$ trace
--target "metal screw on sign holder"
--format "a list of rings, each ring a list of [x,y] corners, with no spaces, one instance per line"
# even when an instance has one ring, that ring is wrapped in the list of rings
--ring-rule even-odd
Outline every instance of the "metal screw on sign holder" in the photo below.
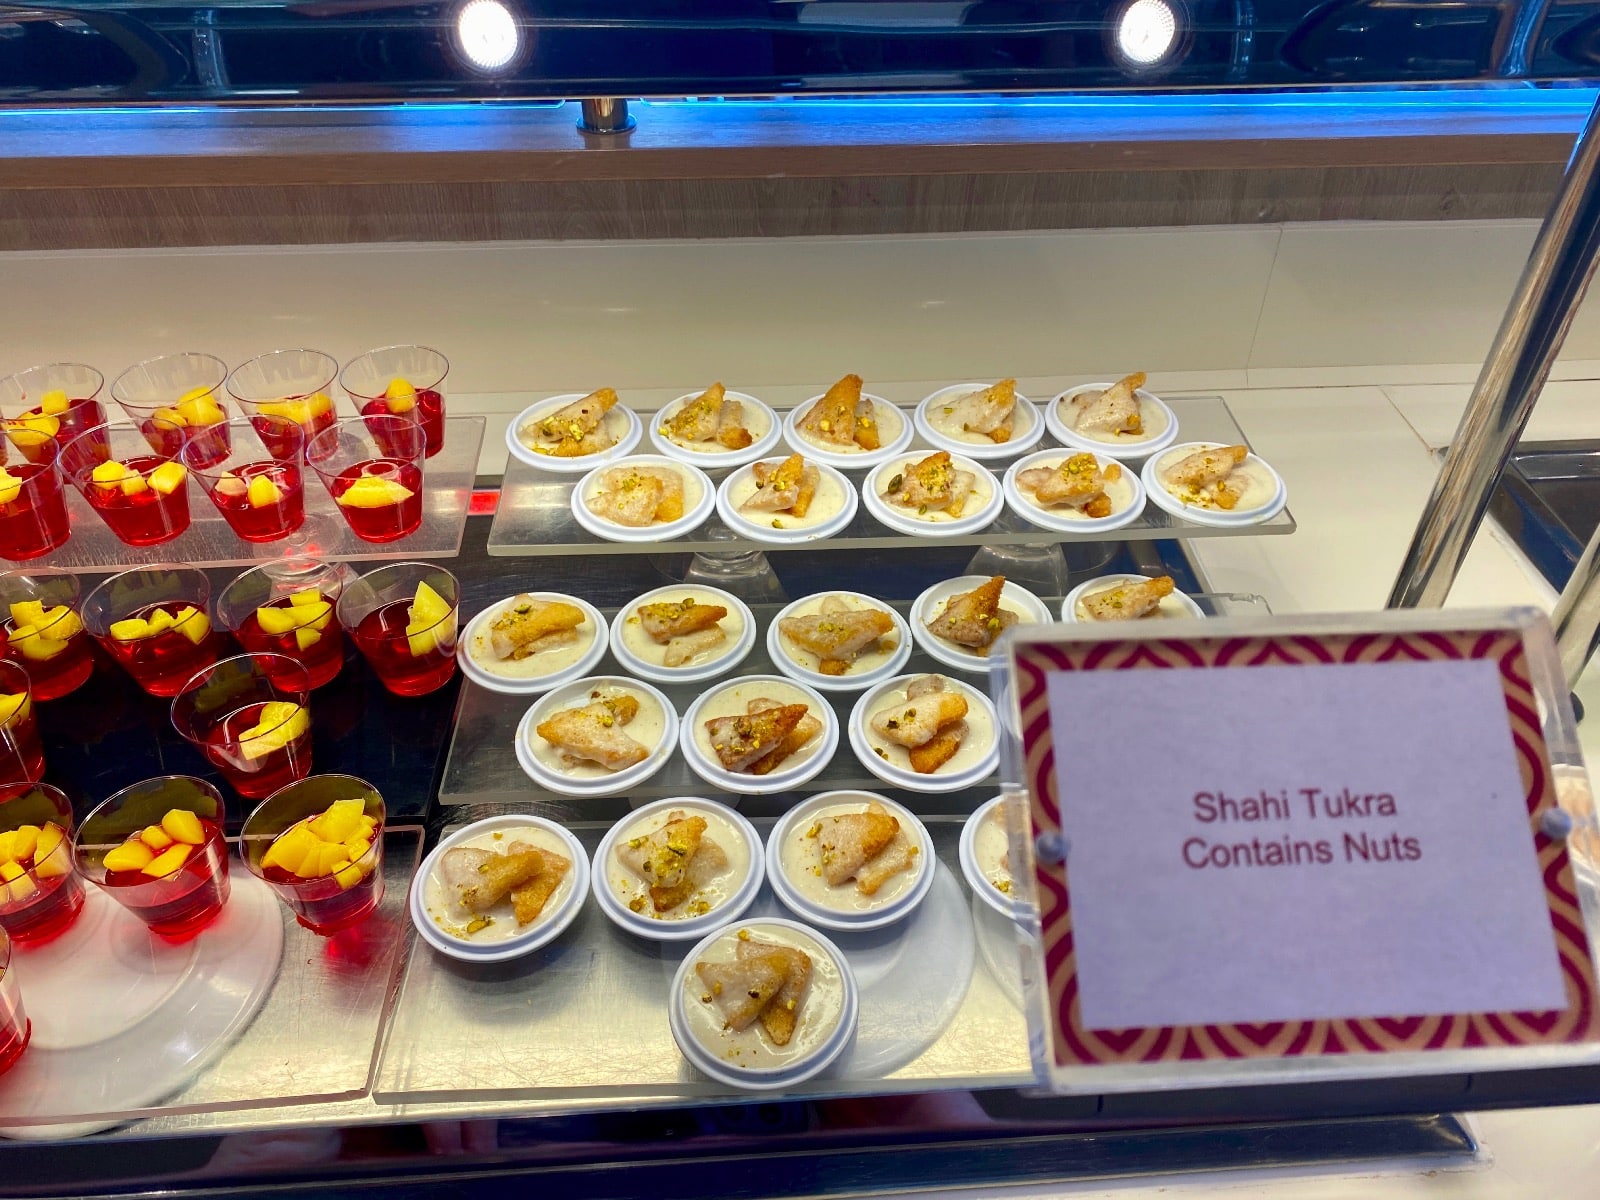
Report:
[[[1065,863],[1069,845],[1068,839],[1061,832],[1046,832],[1037,836],[1034,845],[1036,856],[1040,861],[1058,865]]]
[[[1553,807],[1545,810],[1540,817],[1540,831],[1552,839],[1563,840],[1570,836],[1574,827],[1574,821],[1570,814],[1561,808]]]

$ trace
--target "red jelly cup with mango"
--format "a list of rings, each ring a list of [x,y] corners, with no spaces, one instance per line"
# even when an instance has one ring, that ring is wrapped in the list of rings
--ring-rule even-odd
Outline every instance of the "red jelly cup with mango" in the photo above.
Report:
[[[58,789],[43,783],[0,782],[0,926],[17,942],[41,942],[57,935],[73,924],[84,903],[84,887],[74,871],[71,839],[75,826],[71,801]]]
[[[239,845],[247,869],[267,883],[306,929],[325,937],[365,919],[375,910],[384,893],[383,862],[384,801],[375,787],[356,776],[334,774],[312,776],[281,788],[254,810],[245,822]]]
[[[92,676],[94,666],[92,643],[79,616],[80,582],[76,573],[40,567],[0,572],[0,608],[6,615],[0,652],[28,670],[35,701],[49,701],[72,693]]]
[[[81,607],[84,626],[111,658],[149,694],[164,698],[173,697],[195,673],[222,657],[225,637],[213,629],[208,613],[210,583],[203,571],[185,564],[170,563],[135,569],[111,577],[92,590]]]

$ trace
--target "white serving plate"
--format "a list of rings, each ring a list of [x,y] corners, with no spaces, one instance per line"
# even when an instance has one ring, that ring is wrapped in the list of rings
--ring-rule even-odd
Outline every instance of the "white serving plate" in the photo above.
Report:
[[[699,451],[680,444],[662,432],[662,426],[686,403],[703,395],[703,389],[678,397],[651,416],[648,422],[648,434],[651,444],[660,454],[709,471],[741,466],[770,455],[780,444],[783,434],[782,422],[771,408],[754,396],[731,390],[725,390],[725,398],[742,402],[746,415],[746,424],[755,438],[750,446],[737,450]],[[758,423],[765,429],[759,436],[754,436]]]
[[[1012,437],[1004,443],[995,443],[977,434],[982,440],[969,441],[944,433],[933,424],[930,414],[933,409],[947,402],[984,390],[992,384],[984,383],[962,383],[941,388],[923,399],[913,412],[914,427],[918,435],[937,448],[985,462],[999,461],[1015,457],[1031,450],[1044,435],[1045,425],[1035,405],[1019,392],[1016,397]]]
[[[885,680],[861,696],[852,711],[849,724],[849,741],[858,760],[869,772],[889,785],[924,793],[941,793],[960,790],[978,783],[997,770],[999,759],[1000,721],[993,702],[978,689],[958,678],[945,677],[950,685],[960,690],[968,701],[969,711],[979,710],[987,717],[990,729],[989,746],[979,760],[960,770],[922,774],[886,761],[874,753],[869,737],[869,723],[873,713],[888,706],[885,695],[905,686],[921,674],[911,674]]]
[[[653,685],[625,676],[594,676],[571,681],[547,693],[526,711],[517,727],[514,746],[518,764],[531,779],[552,791],[564,795],[580,797],[625,795],[629,788],[650,778],[666,764],[678,739],[678,718],[671,701]],[[621,770],[588,778],[575,778],[544,764],[534,753],[532,745],[537,725],[549,714],[562,708],[577,705],[589,690],[600,687],[625,688],[647,694],[662,708],[664,726],[663,732],[644,760]]]
[[[518,430],[534,418],[545,415],[584,397],[590,393],[568,393],[545,398],[530,405],[514,417],[506,427],[505,440],[508,452],[516,460],[537,470],[555,474],[570,475],[583,474],[598,466],[614,462],[632,452],[642,437],[642,427],[639,417],[621,401],[610,412],[623,414],[626,427],[613,446],[594,454],[573,458],[563,458],[535,453],[518,437]]]
[[[1237,527],[1258,524],[1274,517],[1285,507],[1287,498],[1286,486],[1280,474],[1268,463],[1253,452],[1247,456],[1246,463],[1261,468],[1276,486],[1270,499],[1249,509],[1215,510],[1188,504],[1172,494],[1160,480],[1159,474],[1164,465],[1181,460],[1186,455],[1198,450],[1220,448],[1225,443],[1213,442],[1191,442],[1170,447],[1146,460],[1142,472],[1144,486],[1151,502],[1173,516],[1198,524],[1214,527]]]
[[[1006,504],[1017,517],[1034,526],[1058,532],[1081,534],[1105,533],[1131,524],[1143,513],[1146,500],[1139,474],[1101,452],[1092,452],[1099,467],[1103,470],[1114,463],[1120,470],[1120,479],[1110,487],[1126,493],[1121,504],[1105,517],[1088,517],[1069,507],[1053,509],[1041,505],[1019,487],[1018,476],[1023,472],[1038,467],[1056,467],[1082,450],[1041,450],[1018,460],[1006,472],[1002,485]]]
[[[457,642],[457,661],[466,677],[487,690],[506,695],[537,695],[591,672],[603,657],[607,646],[607,622],[599,610],[580,597],[554,592],[530,592],[525,594],[539,600],[568,602],[582,609],[594,630],[593,640],[576,661],[543,675],[521,679],[500,675],[476,661],[469,651],[472,642],[516,597],[510,597],[491,605],[470,620]]]
[[[842,470],[865,470],[876,466],[910,446],[914,431],[913,422],[907,415],[881,396],[863,392],[862,397],[872,402],[881,434],[888,435],[877,450],[845,451],[814,443],[799,430],[799,423],[814,404],[823,398],[822,394],[810,398],[790,411],[784,421],[783,436],[787,445],[810,460]]]
[[[773,527],[771,521],[795,520],[783,513],[765,514],[758,517],[748,516],[738,510],[732,496],[753,474],[754,463],[738,468],[725,479],[717,490],[716,509],[723,522],[738,536],[767,544],[784,545],[824,539],[846,528],[854,517],[858,506],[857,490],[839,471],[823,462],[805,456],[841,490],[843,498],[838,511],[806,525]],[[775,465],[785,462],[785,456],[765,460]]]
[[[675,584],[653,590],[636,597],[619,611],[610,631],[610,647],[619,664],[639,678],[659,683],[695,683],[714,679],[732,670],[747,657],[756,640],[754,615],[744,601],[725,591],[700,584]],[[698,593],[714,597],[716,602],[741,618],[742,626],[739,636],[724,643],[723,652],[706,662],[679,668],[671,668],[640,658],[625,642],[625,626],[642,605],[660,600],[679,599],[690,593]]]
[[[899,673],[910,656],[912,647],[911,632],[905,620],[898,612],[872,597],[859,593],[840,591],[830,591],[801,598],[784,607],[770,620],[766,635],[766,649],[778,672],[823,692],[842,692],[863,690],[884,679]],[[868,670],[858,672],[852,669],[842,676],[830,676],[804,666],[795,660],[785,648],[779,621],[795,614],[798,609],[816,599],[818,595],[845,597],[884,610],[893,620],[897,646],[883,662]]]
[[[924,591],[913,604],[909,621],[916,644],[937,661],[956,670],[981,673],[989,671],[990,659],[987,654],[977,654],[933,635],[927,628],[928,620],[942,612],[947,598],[958,593],[972,591],[989,577],[973,575],[959,577],[936,584]],[[1002,589],[1003,606],[1015,609],[1022,617],[1022,624],[1052,624],[1053,615],[1043,601],[1023,587],[1008,579]]]
[[[982,464],[964,455],[951,453],[951,462],[954,467],[975,473],[987,494],[980,505],[958,518],[932,519],[921,517],[884,499],[883,492],[895,475],[929,456],[919,450],[892,456],[865,476],[861,485],[862,498],[869,513],[887,528],[918,537],[936,538],[960,536],[977,532],[989,526],[1002,510],[1005,499],[1000,481]]]
[[[1178,433],[1178,421],[1173,411],[1162,399],[1142,388],[1134,392],[1143,412],[1153,409],[1165,415],[1167,425],[1161,433],[1147,439],[1098,439],[1078,432],[1068,425],[1062,413],[1063,407],[1075,397],[1087,391],[1104,391],[1114,385],[1110,382],[1081,384],[1063,391],[1051,399],[1045,407],[1045,422],[1051,434],[1064,445],[1079,450],[1086,450],[1124,460],[1141,460],[1175,443]]]
[[[1070,623],[1087,623],[1099,625],[1112,625],[1117,623],[1083,618],[1077,614],[1077,604],[1084,595],[1098,592],[1126,583],[1138,583],[1147,581],[1148,577],[1136,574],[1116,573],[1087,580],[1073,588],[1063,600],[1060,620]],[[1162,601],[1161,609],[1167,616],[1145,619],[1164,619],[1177,616],[1204,618],[1206,614],[1192,597],[1180,590],[1175,590]]]
[[[679,739],[684,757],[693,772],[712,786],[737,795],[761,795],[787,791],[801,786],[825,769],[836,750],[840,736],[837,718],[831,705],[814,689],[796,680],[776,675],[752,675],[726,681],[706,690],[693,702],[680,723]],[[761,777],[728,771],[720,763],[703,752],[694,734],[702,720],[701,713],[712,698],[732,687],[746,686],[759,690],[762,684],[777,683],[804,693],[810,711],[822,721],[823,728],[801,762]]]

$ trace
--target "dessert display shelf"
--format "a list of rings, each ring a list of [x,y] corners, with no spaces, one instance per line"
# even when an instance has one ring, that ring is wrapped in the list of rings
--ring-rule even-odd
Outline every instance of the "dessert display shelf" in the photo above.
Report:
[[[716,554],[793,549],[901,549],[929,542],[960,546],[1052,546],[1062,542],[1105,540],[1105,532],[1065,533],[1032,525],[1005,508],[986,527],[950,536],[922,536],[896,531],[881,523],[861,505],[845,527],[825,538],[776,542],[757,541],[740,535],[714,514],[695,528],[674,537],[612,542],[584,528],[573,515],[572,496],[578,476],[550,473],[513,459],[507,464],[498,507],[488,539],[488,553],[500,556],[535,556],[685,552]],[[1259,524],[1209,525],[1173,516],[1149,503],[1137,519],[1114,532],[1119,541],[1242,535],[1289,534],[1296,524],[1287,508]],[[1187,439],[1224,444],[1243,444],[1247,440],[1222,397],[1197,397],[1170,400]],[[863,471],[849,471],[847,481],[859,488]],[[932,451],[919,437],[912,447]],[[1003,474],[1005,463],[987,464]]]
[[[84,1135],[131,1119],[217,1113],[364,1097],[369,1092],[412,930],[406,909],[407,892],[421,857],[423,830],[417,826],[384,828],[384,897],[371,917],[329,938],[299,927],[291,913],[237,859],[237,840],[230,840],[232,895],[218,920],[184,944],[165,944],[102,895],[92,895],[77,924],[56,942],[14,949],[13,968],[27,983],[34,1038],[19,1064],[0,1079],[0,1134],[9,1139],[44,1140]]]
[[[198,566],[250,566],[298,553],[331,560],[362,561],[453,557],[460,550],[486,424],[482,416],[447,417],[444,445],[439,453],[425,462],[422,524],[415,532],[389,543],[371,543],[356,537],[326,489],[305,470],[305,521],[300,529],[280,540],[253,544],[240,539],[205,494],[197,480],[187,480],[191,521],[188,530],[169,541],[150,547],[132,547],[120,540],[74,487],[65,488],[71,536],[59,549],[24,564],[87,573],[113,571],[154,561],[182,562]]]
[[[420,944],[413,948],[372,1094],[378,1104],[484,1103],[516,1101],[524,1112],[597,1110],[751,1098],[749,1093],[721,1085],[692,1068],[674,1043],[667,1011],[672,978],[693,942],[656,943],[617,930],[590,897],[574,924],[559,938],[525,958],[501,964],[464,965]],[[914,914],[888,928],[862,933],[829,932],[853,969],[861,992],[855,1044],[822,1075],[784,1091],[787,1096],[818,1096],[1025,1085],[1032,1079],[1021,1000],[1020,955],[1012,922],[971,896],[957,860],[963,817],[928,818],[938,864],[933,890]],[[591,854],[608,826],[585,821],[567,826]],[[787,917],[765,884],[747,917]],[[762,839],[770,835],[772,820],[754,821]]]
[[[463,681],[439,795],[441,805],[556,803],[555,813],[580,812],[593,816],[597,805],[621,806],[624,800],[608,792],[605,799],[574,800],[536,784],[519,765],[515,751],[518,723],[537,697],[494,693],[469,679]],[[668,762],[648,779],[622,790],[634,801],[676,796],[725,794],[691,771],[680,750],[674,749]],[[891,787],[863,768],[843,736],[827,766],[799,790],[810,793],[842,788],[886,789]],[[727,677],[770,675],[778,672],[767,650],[766,633],[780,606],[751,605],[757,632],[751,652]],[[1202,594],[1195,597],[1205,615],[1238,615],[1267,612],[1265,601],[1257,595]],[[953,672],[916,647],[901,673],[950,673],[986,690],[988,682],[981,673]],[[680,715],[709,687],[708,683],[658,684]],[[824,692],[842,731],[848,730],[852,710],[862,692]],[[608,650],[586,676],[625,676],[631,673]],[[910,602],[888,604],[903,616],[912,611]],[[1061,611],[1061,598],[1043,600],[1053,614]],[[608,622],[618,613],[607,609]]]

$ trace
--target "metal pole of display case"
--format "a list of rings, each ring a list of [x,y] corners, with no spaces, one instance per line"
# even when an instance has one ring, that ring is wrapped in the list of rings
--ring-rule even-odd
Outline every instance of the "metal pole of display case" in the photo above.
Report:
[[[1559,192],[1544,222],[1467,405],[1388,600],[1388,607],[1442,607],[1487,509],[1490,496],[1529,417],[1593,273],[1600,249],[1600,108],[1598,101],[1580,134]]]
[[[1552,615],[1562,667],[1568,689],[1575,687],[1600,638],[1600,528],[1597,528],[1569,579]]]
[[[629,132],[636,126],[636,120],[630,115],[628,101],[623,98],[588,98],[580,100],[580,116],[578,127],[582,132],[597,134],[617,134]]]

